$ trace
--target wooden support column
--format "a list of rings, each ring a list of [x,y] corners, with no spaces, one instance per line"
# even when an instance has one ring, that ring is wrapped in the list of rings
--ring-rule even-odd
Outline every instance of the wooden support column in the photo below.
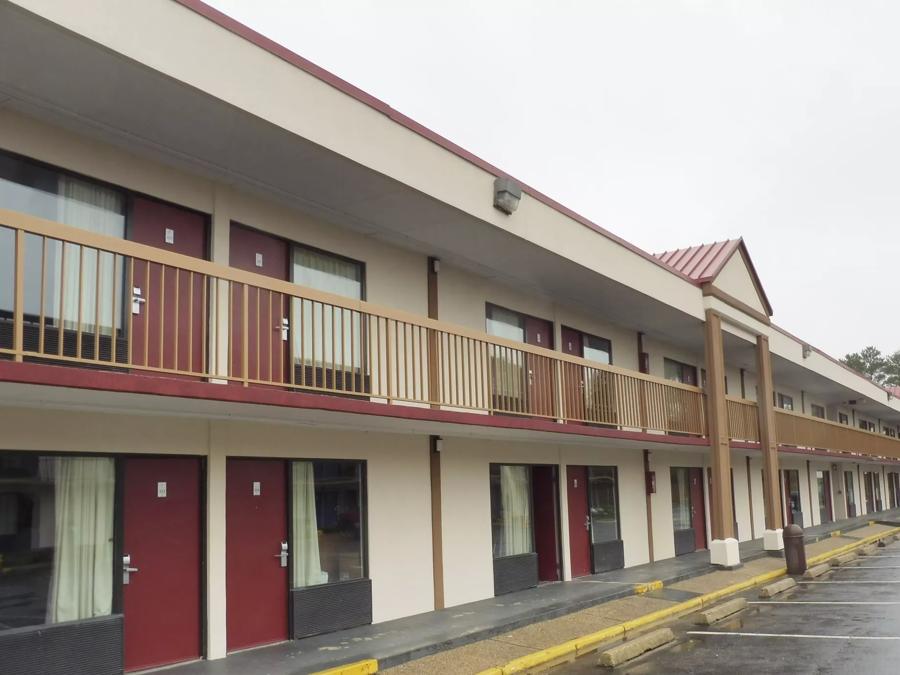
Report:
[[[725,376],[724,351],[720,315],[712,310],[706,310],[707,417],[711,452],[712,483],[710,511],[713,540],[734,539],[734,516],[732,502],[731,464],[727,411],[725,393]]]
[[[440,446],[442,441],[436,436],[431,436],[429,441],[431,511],[433,571],[434,610],[445,608],[444,591],[442,523],[441,458]],[[439,348],[439,334],[432,330],[428,330],[428,393],[432,408],[439,408],[440,392],[439,371],[440,367]],[[427,304],[428,318],[439,319],[438,298],[438,277],[440,261],[430,256],[427,261]]]
[[[765,528],[772,531],[783,529],[783,518],[781,494],[779,483],[779,469],[773,396],[774,389],[768,337],[764,335],[757,335],[758,399],[757,403],[758,413],[760,443],[763,457],[763,482],[765,518]]]
[[[434,610],[445,608],[444,591],[442,528],[442,501],[441,478],[441,438],[432,435],[429,440],[431,499],[431,513],[433,565]]]
[[[646,524],[649,558],[650,563],[655,562],[653,536],[652,497],[650,490],[650,451],[644,448],[643,453],[643,461],[645,485]]]

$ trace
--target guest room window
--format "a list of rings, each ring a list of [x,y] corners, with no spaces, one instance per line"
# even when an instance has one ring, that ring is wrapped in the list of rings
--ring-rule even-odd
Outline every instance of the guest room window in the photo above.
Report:
[[[0,453],[0,630],[25,626],[80,620],[109,615],[112,611],[113,587],[115,464],[113,458]]]
[[[364,463],[357,461],[327,460],[292,461],[292,489],[293,587],[298,588],[363,578],[365,574],[365,540]]]
[[[493,554],[495,558],[524,554],[533,552],[531,467],[523,465],[490,465],[490,487],[493,543]]]

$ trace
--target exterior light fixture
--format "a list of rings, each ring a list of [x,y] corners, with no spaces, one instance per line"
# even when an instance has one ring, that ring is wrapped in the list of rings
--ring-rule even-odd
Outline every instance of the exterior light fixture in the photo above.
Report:
[[[811,354],[811,348],[808,344],[804,344],[802,347],[802,355],[804,359],[808,358]]]
[[[517,208],[521,199],[521,188],[516,182],[509,178],[503,177],[497,177],[494,182],[494,207],[508,215],[512,214]]]

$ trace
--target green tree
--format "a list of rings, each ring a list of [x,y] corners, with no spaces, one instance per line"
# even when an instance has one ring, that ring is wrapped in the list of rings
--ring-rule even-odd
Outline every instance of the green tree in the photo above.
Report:
[[[882,368],[884,376],[883,384],[889,386],[900,386],[900,351],[896,351],[892,354],[885,357],[885,363]]]
[[[885,357],[875,346],[869,346],[858,352],[848,354],[841,360],[844,364],[880,385],[885,384],[889,376],[886,370],[890,359],[894,357],[898,357],[897,365],[900,365],[900,353],[896,353],[890,357]]]

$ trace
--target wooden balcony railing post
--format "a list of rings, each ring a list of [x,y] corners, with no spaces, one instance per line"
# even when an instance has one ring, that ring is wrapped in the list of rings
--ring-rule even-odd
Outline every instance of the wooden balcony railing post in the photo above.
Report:
[[[386,399],[389,404],[393,398],[392,371],[392,363],[393,345],[391,325],[391,320],[385,321],[386,364]]]
[[[242,367],[242,377],[244,381],[244,387],[249,386],[249,311],[248,307],[249,293],[249,288],[247,284],[242,284],[242,315],[241,319],[242,339],[241,349]]]
[[[14,360],[19,362],[23,361],[24,343],[24,321],[25,251],[25,231],[17,228],[15,232],[15,257],[14,290],[15,295],[14,304],[14,334],[13,347],[15,351]]]
[[[565,423],[568,412],[565,407],[564,398],[564,393],[566,385],[564,381],[564,375],[562,366],[562,362],[557,360],[552,364],[551,377],[552,384],[554,391],[554,409],[553,414],[558,423]]]

